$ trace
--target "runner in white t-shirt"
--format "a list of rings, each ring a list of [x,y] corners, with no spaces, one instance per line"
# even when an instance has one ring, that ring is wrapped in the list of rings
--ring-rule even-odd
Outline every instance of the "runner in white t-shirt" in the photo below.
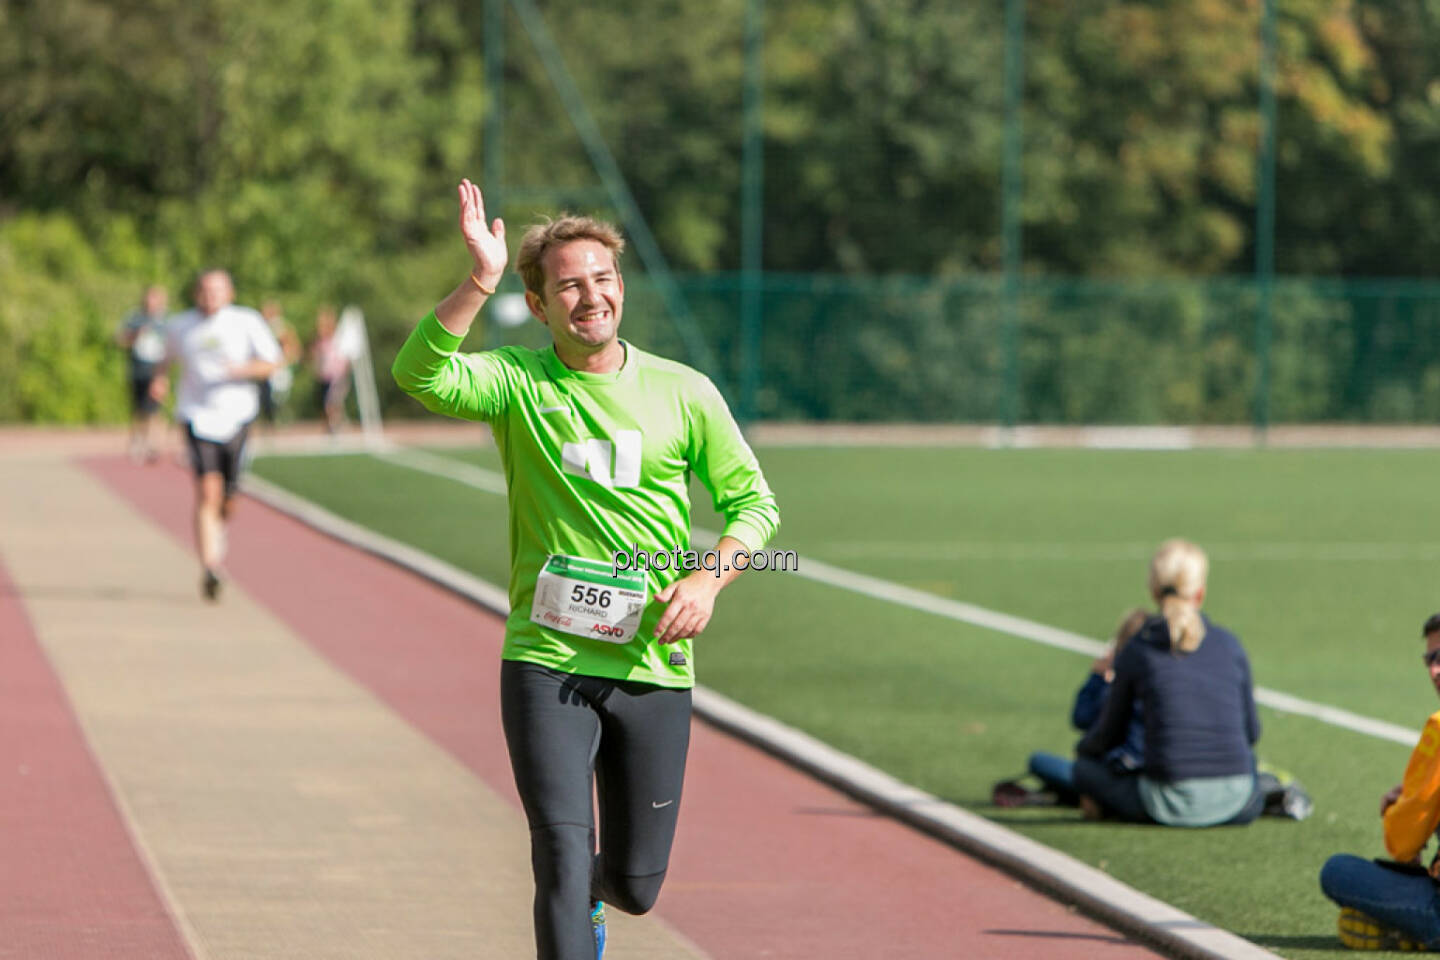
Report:
[[[225,525],[230,517],[249,426],[259,412],[258,382],[270,376],[283,362],[282,350],[259,312],[233,304],[234,286],[227,271],[212,269],[201,273],[195,285],[195,308],[173,317],[167,327],[165,358],[160,370],[177,361],[183,368],[176,393],[176,419],[186,433],[197,481],[194,536],[203,570],[202,591],[211,602],[218,599],[222,582],[219,573],[225,550]],[[162,397],[168,388],[168,379],[163,373],[155,379],[155,396]]]

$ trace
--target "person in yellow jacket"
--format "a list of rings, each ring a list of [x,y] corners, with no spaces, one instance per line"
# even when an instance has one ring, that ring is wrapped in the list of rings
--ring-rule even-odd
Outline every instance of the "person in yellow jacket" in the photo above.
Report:
[[[1383,795],[1380,804],[1385,846],[1392,860],[1370,860],[1346,854],[1333,855],[1322,868],[1320,880],[1323,892],[1340,906],[1339,933],[1342,942],[1351,949],[1398,950],[1440,949],[1440,851],[1433,856],[1427,868],[1420,855],[1440,824],[1440,710],[1429,717],[1408,763],[1402,782]],[[1440,694],[1440,612],[1428,617],[1421,630],[1426,644],[1423,659],[1432,684]]]

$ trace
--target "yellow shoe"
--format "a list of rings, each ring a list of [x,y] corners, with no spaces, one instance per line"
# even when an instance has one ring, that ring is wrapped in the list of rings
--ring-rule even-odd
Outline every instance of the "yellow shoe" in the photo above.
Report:
[[[1400,931],[1382,924],[1354,908],[1342,907],[1339,915],[1338,930],[1340,940],[1347,947],[1355,950],[1422,951],[1426,949],[1423,943],[1409,939]]]

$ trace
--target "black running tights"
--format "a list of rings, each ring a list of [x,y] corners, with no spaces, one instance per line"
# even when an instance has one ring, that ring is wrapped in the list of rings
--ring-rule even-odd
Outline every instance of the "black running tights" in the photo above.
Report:
[[[595,899],[629,913],[641,914],[652,908],[663,882],[676,827],[689,738],[691,691],[570,674],[523,662],[504,661],[501,672],[502,718],[516,784],[529,822],[535,883],[534,919],[539,960],[594,960],[594,943],[588,915]],[[592,784],[599,815],[598,854],[592,803]]]

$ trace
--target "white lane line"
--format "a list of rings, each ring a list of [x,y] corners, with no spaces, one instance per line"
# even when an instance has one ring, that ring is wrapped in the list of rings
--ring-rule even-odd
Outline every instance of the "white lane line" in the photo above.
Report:
[[[1069,631],[970,604],[946,598],[802,557],[794,574],[833,587],[1091,657],[1100,656],[1107,644]],[[1411,747],[1419,740],[1415,730],[1264,687],[1255,687],[1256,702],[1281,712],[1309,717],[1323,723]],[[386,461],[418,471],[432,473],[491,493],[504,494],[506,488],[503,476],[491,470],[416,451],[376,454]],[[696,535],[714,541],[719,534],[697,528]]]

